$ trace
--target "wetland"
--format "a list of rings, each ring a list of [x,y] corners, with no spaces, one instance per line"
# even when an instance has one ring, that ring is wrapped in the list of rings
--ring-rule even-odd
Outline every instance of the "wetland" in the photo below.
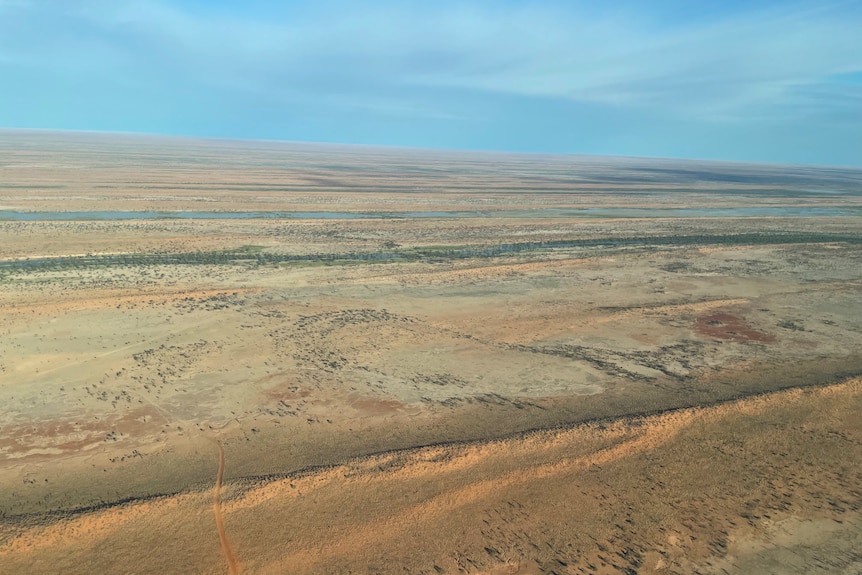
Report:
[[[15,573],[225,573],[738,573],[851,572],[862,567],[860,380],[862,357],[862,170],[624,158],[495,154],[0,130],[0,459],[0,567]]]

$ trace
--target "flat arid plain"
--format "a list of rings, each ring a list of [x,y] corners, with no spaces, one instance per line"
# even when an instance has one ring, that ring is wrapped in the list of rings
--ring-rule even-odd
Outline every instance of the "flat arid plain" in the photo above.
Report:
[[[862,170],[647,159],[497,154],[2,130],[0,151],[0,573],[228,573],[721,574],[860,573],[862,567]]]

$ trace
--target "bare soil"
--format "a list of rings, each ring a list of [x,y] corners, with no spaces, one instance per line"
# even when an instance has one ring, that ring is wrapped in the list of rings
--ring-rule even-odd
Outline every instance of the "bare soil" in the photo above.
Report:
[[[0,221],[0,510],[0,573],[228,572],[224,541],[232,542],[238,572],[259,573],[721,573],[852,572],[859,569],[860,433],[858,417],[862,345],[862,217],[610,218],[542,215],[534,209],[789,206],[862,207],[860,171],[647,160],[472,154],[0,131],[0,211],[316,211],[404,213],[400,218],[68,221]],[[482,212],[475,217],[410,218],[416,210]]]

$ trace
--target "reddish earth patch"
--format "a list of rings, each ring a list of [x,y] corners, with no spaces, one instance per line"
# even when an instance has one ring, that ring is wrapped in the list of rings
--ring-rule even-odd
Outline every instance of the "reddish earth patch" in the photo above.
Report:
[[[0,436],[0,461],[5,459],[38,460],[75,453],[105,442],[115,442],[129,436],[139,437],[151,433],[167,421],[158,411],[151,407],[141,407],[130,411],[120,416],[112,416],[104,419],[90,420],[88,416],[80,414],[74,417],[75,421],[35,421],[30,424],[17,424],[4,427]]]
[[[267,391],[265,395],[269,400],[278,401],[295,400],[305,398],[311,395],[311,390],[305,387],[295,386],[296,385],[285,388],[278,388]]]
[[[396,412],[405,405],[398,400],[364,397],[350,400],[350,405],[355,409],[366,415],[373,416],[388,415]]]
[[[716,313],[698,317],[695,328],[697,333],[711,337],[740,341],[774,342],[775,337],[752,328],[740,317],[727,313]]]

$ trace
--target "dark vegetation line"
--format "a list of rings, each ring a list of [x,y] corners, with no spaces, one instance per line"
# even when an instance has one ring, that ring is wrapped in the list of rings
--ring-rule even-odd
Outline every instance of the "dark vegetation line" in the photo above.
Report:
[[[405,193],[415,195],[418,187],[424,192],[446,196],[461,196],[466,191],[491,192],[495,195],[520,195],[526,192],[542,195],[572,196],[571,185],[596,187],[578,187],[577,195],[593,195],[605,197],[610,193],[638,196],[659,194],[665,196],[694,194],[701,195],[738,195],[785,198],[860,195],[858,187],[839,184],[830,187],[823,184],[822,180],[815,184],[811,182],[808,189],[724,187],[716,188],[695,187],[687,188],[644,188],[642,179],[614,182],[621,187],[608,187],[609,182],[601,178],[589,179],[568,178],[564,179],[534,178],[544,184],[550,183],[559,186],[550,188],[531,186],[529,181],[507,185],[495,185],[492,191],[487,185],[459,184],[458,189],[452,190],[421,184],[414,186],[406,186],[402,184],[359,184],[351,182],[347,193],[401,194]],[[93,189],[123,191],[134,190],[169,190],[181,192],[196,191],[275,192],[309,192],[309,185],[304,183],[290,184],[273,184],[248,182],[218,185],[202,182],[163,185],[146,183],[128,184],[106,184],[94,185]],[[315,193],[346,193],[345,186],[336,184],[330,185],[317,185],[312,188]],[[33,184],[0,184],[0,189],[33,189]],[[68,185],[49,185],[39,184],[39,189],[68,189]]]
[[[675,413],[697,408],[712,408],[743,400],[770,396],[794,390],[815,390],[837,385],[862,376],[862,370],[847,370],[839,373],[825,374],[814,380],[765,391],[741,391],[723,398],[702,403],[685,403],[674,407],[634,411],[626,414],[591,417],[551,425],[535,427],[487,438],[441,441],[436,441],[397,448],[369,452],[325,464],[311,465],[290,471],[230,478],[231,483],[251,487],[286,479],[298,479],[339,467],[353,461],[366,461],[372,458],[409,453],[430,448],[451,448],[475,446],[493,442],[523,439],[537,433],[553,431],[566,431],[591,425],[603,426],[619,423],[638,425],[646,418]],[[187,489],[167,492],[127,497],[112,501],[104,501],[90,505],[67,509],[15,514],[6,514],[0,509],[0,525],[24,527],[49,524],[53,522],[71,519],[77,516],[148,501],[163,500],[184,493]],[[190,490],[202,491],[208,488],[200,484],[192,484]]]
[[[419,261],[436,262],[464,259],[501,256],[558,249],[597,248],[636,248],[729,245],[775,245],[817,243],[835,243],[862,244],[862,235],[792,232],[770,232],[720,235],[652,236],[566,240],[498,244],[494,245],[457,247],[438,246],[387,250],[372,252],[354,252],[331,254],[308,254],[304,255],[267,253],[254,246],[235,250],[170,254],[119,254],[48,257],[0,261],[0,271],[26,271],[80,269],[115,266],[197,265],[269,265],[287,263],[412,262]]]

